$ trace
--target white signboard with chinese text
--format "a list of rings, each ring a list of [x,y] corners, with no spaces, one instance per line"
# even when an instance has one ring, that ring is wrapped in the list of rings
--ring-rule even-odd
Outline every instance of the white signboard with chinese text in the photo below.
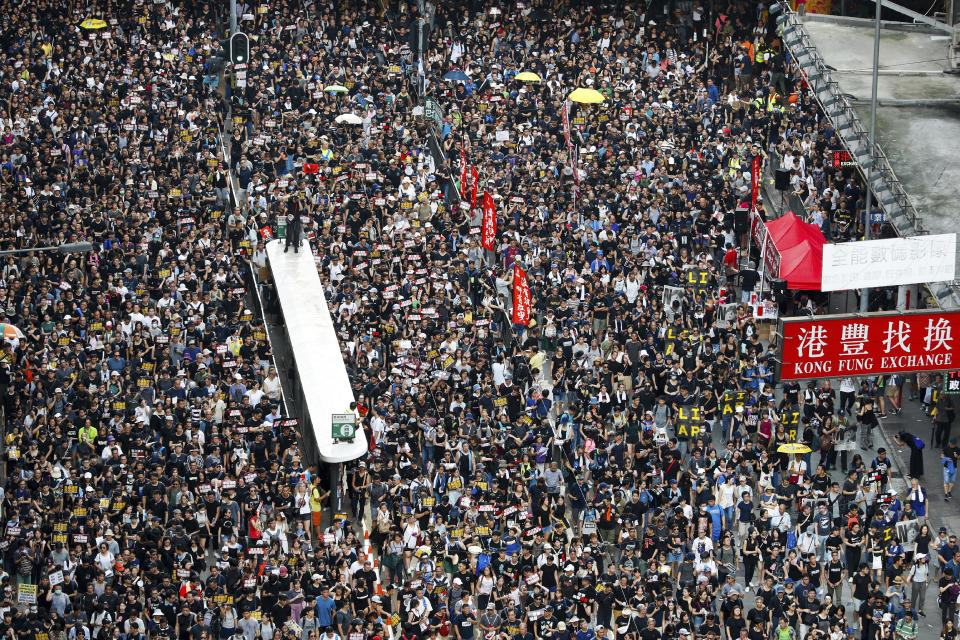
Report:
[[[821,291],[847,290],[865,287],[880,287],[954,280],[956,264],[956,233],[823,245]]]

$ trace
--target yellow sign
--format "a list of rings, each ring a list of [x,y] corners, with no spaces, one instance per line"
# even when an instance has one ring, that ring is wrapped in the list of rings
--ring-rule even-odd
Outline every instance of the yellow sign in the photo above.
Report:
[[[694,438],[700,433],[703,420],[701,408],[696,406],[679,406],[676,419],[676,434],[678,438]]]

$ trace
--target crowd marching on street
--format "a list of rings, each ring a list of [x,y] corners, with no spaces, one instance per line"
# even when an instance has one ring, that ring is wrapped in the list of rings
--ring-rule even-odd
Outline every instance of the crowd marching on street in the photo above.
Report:
[[[778,384],[768,326],[753,317],[764,284],[733,218],[738,205],[754,206],[754,174],[775,153],[793,173],[793,187],[829,237],[855,236],[864,194],[853,169],[825,162],[841,145],[781,44],[767,3],[580,2],[240,2],[236,15],[251,44],[246,68],[229,66],[226,7],[195,0],[8,2],[0,28],[0,249],[7,250],[0,275],[3,501],[0,638],[43,640],[426,640],[915,640],[931,625],[943,640],[957,640],[960,557],[956,534],[931,523],[951,499],[960,447],[950,433],[956,412],[937,375]],[[268,317],[278,313],[265,246],[281,229],[316,256],[371,450],[330,487],[324,463],[306,459],[297,417],[287,413],[281,380],[291,367],[273,354],[254,288],[259,288]],[[915,399],[931,415],[931,433],[899,433],[899,446],[942,450],[941,469],[923,469],[922,456],[911,455],[908,486],[900,492],[877,422]],[[798,292],[779,304],[783,315],[821,313],[818,295]],[[942,474],[946,503],[931,504],[926,488]],[[76,253],[35,250],[84,242],[93,249]],[[590,101],[567,100],[578,87]]]

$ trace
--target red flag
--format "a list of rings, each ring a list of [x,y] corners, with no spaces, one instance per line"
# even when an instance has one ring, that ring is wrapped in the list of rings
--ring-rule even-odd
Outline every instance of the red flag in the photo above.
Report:
[[[530,289],[526,273],[518,266],[514,266],[513,289],[513,309],[512,320],[514,324],[521,324],[525,326],[529,326],[532,309]]]
[[[478,190],[479,176],[478,172],[475,166],[471,166],[472,177],[471,194],[471,205],[474,209],[476,207]]]
[[[483,248],[492,251],[494,250],[497,226],[495,205],[492,197],[488,192],[484,192],[482,203],[483,211],[481,244]]]
[[[752,196],[751,201],[751,209],[756,207],[758,196],[759,178],[761,159],[759,155],[754,157],[752,166],[751,177]]]

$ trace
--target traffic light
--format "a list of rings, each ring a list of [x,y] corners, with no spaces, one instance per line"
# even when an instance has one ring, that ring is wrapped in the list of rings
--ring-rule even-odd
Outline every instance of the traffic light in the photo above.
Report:
[[[237,32],[231,36],[230,43],[230,59],[233,64],[246,64],[249,60],[249,43],[247,35],[242,32]]]

